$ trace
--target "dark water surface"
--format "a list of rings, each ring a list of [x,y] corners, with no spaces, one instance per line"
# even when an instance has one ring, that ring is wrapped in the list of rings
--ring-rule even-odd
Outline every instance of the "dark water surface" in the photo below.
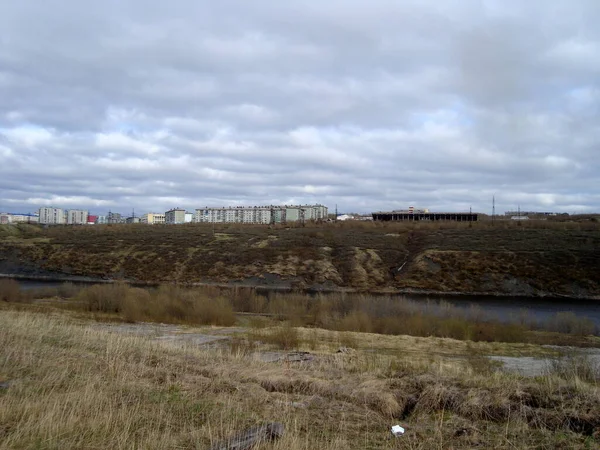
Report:
[[[553,299],[518,297],[431,295],[397,295],[392,297],[409,303],[417,309],[425,309],[435,313],[442,313],[452,311],[467,314],[471,317],[482,319],[492,319],[514,323],[544,323],[556,317],[557,313],[569,312],[582,319],[586,318],[595,324],[597,330],[600,330],[600,300],[562,299]],[[22,289],[26,290],[49,287],[58,287],[64,282],[52,281],[41,281],[17,280],[20,284]],[[85,286],[91,284],[75,282],[75,285]]]

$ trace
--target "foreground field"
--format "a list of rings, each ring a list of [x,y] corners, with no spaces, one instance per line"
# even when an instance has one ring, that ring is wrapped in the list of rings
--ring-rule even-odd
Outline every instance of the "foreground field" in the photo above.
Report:
[[[496,371],[483,355],[547,355],[555,350],[525,344],[477,343],[443,339],[328,331],[269,324],[230,328],[215,327],[177,328],[176,335],[213,335],[221,338],[206,346],[189,339],[165,339],[150,333],[129,334],[127,326],[95,322],[69,311],[37,312],[35,306],[20,305],[21,311],[6,307],[0,311],[0,381],[9,381],[7,389],[0,390],[0,448],[116,448],[191,448],[204,449],[232,433],[262,422],[281,421],[287,430],[280,441],[260,447],[273,449],[512,448],[598,448],[600,427],[600,391],[596,372],[580,369],[586,365],[568,362],[549,371],[545,376],[529,379]],[[311,352],[311,361],[295,362],[285,358],[265,359],[265,354],[286,354],[282,347]],[[388,430],[398,422],[408,430],[403,437],[393,438]],[[337,354],[339,346],[353,348]]]
[[[153,283],[246,283],[288,288],[347,289],[362,291],[423,291],[526,295],[545,295],[600,298],[600,253],[600,229],[597,222],[567,223],[532,221],[528,224],[502,223],[328,223],[297,228],[276,226],[210,225],[155,226],[135,225],[42,228],[24,225],[18,227],[0,226],[0,273],[72,275]]]

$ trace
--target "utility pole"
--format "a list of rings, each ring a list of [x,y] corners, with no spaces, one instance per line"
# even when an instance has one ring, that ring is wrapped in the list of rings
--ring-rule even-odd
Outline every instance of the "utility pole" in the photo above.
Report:
[[[495,221],[495,194],[493,197],[493,201],[492,218],[492,223],[496,222]]]
[[[335,217],[334,221],[336,221],[337,223],[338,211],[338,207],[336,202],[335,207]]]

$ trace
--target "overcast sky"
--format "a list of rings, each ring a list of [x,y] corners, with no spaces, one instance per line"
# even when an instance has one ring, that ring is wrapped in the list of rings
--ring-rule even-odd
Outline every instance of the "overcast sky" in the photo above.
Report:
[[[103,0],[22,0],[0,2],[0,210],[27,212],[46,205],[90,209],[93,213],[162,211],[179,206],[190,210],[206,206],[321,203],[344,212],[423,207],[438,211],[478,211],[490,214],[495,193],[497,212],[515,209],[600,213],[600,0],[578,0],[471,0],[284,0]]]

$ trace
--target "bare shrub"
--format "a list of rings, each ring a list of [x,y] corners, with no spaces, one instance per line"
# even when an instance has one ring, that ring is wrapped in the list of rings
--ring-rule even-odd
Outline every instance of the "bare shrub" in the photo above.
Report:
[[[337,328],[342,331],[372,332],[373,326],[371,319],[368,314],[362,311],[353,311],[341,320]]]
[[[358,338],[352,333],[350,332],[340,332],[339,334],[339,338],[340,346],[345,347],[351,348],[355,349],[358,348],[359,342]]]
[[[80,291],[76,298],[83,303],[88,312],[119,313],[122,311],[123,303],[129,289],[127,285],[119,283],[117,284],[100,284],[87,287]]]
[[[545,325],[545,327],[551,331],[555,331],[557,332],[583,336],[594,334],[596,330],[594,323],[589,318],[579,317],[574,313],[568,310],[567,312],[559,312],[549,319]]]
[[[58,296],[65,298],[71,298],[75,297],[80,292],[81,288],[80,286],[76,285],[71,282],[64,282],[59,286],[57,290]]]
[[[254,316],[249,318],[248,323],[249,327],[255,329],[263,329],[273,325],[273,321],[265,317],[258,316]]]
[[[17,281],[9,279],[0,279],[0,301],[11,302],[18,302],[23,300],[24,298],[21,291],[19,283]]]
[[[570,353],[558,359],[552,360],[549,366],[548,375],[555,375],[567,381],[573,381],[577,379],[591,383],[597,383],[600,379],[600,363],[596,362],[586,354],[580,354]]]
[[[300,338],[298,330],[289,323],[285,323],[284,325],[277,328],[273,331],[268,333],[253,334],[252,339],[276,346],[278,348],[286,350],[298,349],[300,342]]]

